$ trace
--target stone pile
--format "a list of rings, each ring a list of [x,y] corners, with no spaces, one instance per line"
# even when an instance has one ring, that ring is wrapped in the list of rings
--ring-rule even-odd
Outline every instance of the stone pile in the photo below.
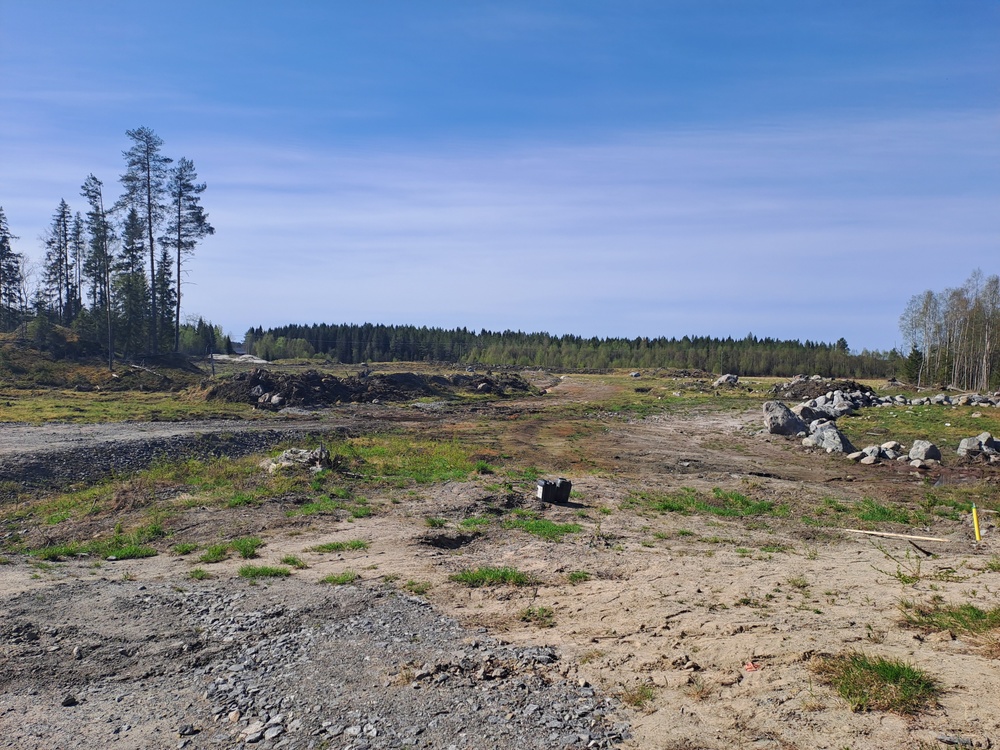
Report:
[[[845,453],[850,459],[866,465],[887,461],[907,463],[916,468],[927,468],[941,461],[941,450],[930,441],[916,440],[909,450],[895,440],[857,450],[836,426],[836,421],[839,417],[852,415],[862,408],[899,407],[926,405],[1000,407],[1000,395],[964,394],[953,399],[946,394],[913,399],[901,395],[880,397],[870,390],[858,387],[850,390],[833,389],[790,408],[779,401],[767,401],[763,407],[765,428],[771,434],[801,437],[804,447],[818,448],[830,453]],[[988,431],[976,436],[963,439],[957,450],[958,456],[968,459],[1000,463],[1000,444]],[[786,387],[807,385],[813,387],[820,385],[821,380],[799,376]]]

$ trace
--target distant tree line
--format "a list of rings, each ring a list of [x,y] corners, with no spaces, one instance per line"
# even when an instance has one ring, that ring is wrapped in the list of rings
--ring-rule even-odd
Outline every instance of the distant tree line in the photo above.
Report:
[[[900,329],[910,349],[906,370],[909,379],[922,385],[954,386],[961,389],[986,391],[1000,387],[1000,347],[996,344],[1000,330],[1000,278],[996,275],[986,276],[979,270],[975,270],[961,287],[949,288],[937,293],[928,290],[911,298],[900,318]]]
[[[193,161],[183,157],[176,162],[162,154],[162,140],[148,127],[125,131],[132,146],[123,152],[125,167],[119,178],[123,193],[113,202],[106,195],[103,182],[92,174],[83,182],[80,193],[86,204],[86,212],[73,211],[66,199],[61,199],[41,240],[46,252],[37,274],[11,244],[15,237],[0,206],[0,330],[11,331],[21,328],[25,335],[44,347],[54,325],[71,328],[84,345],[104,351],[111,367],[116,353],[125,358],[181,350],[203,340],[205,325],[181,324],[182,285],[186,264],[199,241],[215,232],[200,202],[207,185],[199,182]]]
[[[902,359],[897,352],[851,354],[844,338],[833,344],[757,337],[751,334],[742,339],[685,336],[681,338],[586,338],[571,335],[555,336],[545,333],[470,331],[465,328],[452,329],[368,324],[335,324],[291,325],[264,330],[260,327],[248,330],[244,338],[248,352],[268,360],[321,355],[345,363],[397,361],[448,361],[468,364],[532,366],[569,369],[644,368],[668,367],[765,376],[789,376],[799,373],[819,373],[835,377],[886,377],[895,373]]]

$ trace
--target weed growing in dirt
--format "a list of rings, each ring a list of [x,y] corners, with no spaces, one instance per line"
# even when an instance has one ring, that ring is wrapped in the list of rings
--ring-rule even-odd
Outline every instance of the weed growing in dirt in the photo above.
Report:
[[[993,555],[990,560],[986,562],[984,566],[984,570],[991,572],[1000,572],[1000,555]]]
[[[568,581],[572,584],[576,584],[585,582],[591,580],[592,576],[589,572],[581,570],[576,570],[569,573],[567,577]]]
[[[427,582],[420,582],[410,579],[402,586],[405,590],[415,595],[424,595],[430,590],[431,584]]]
[[[203,580],[211,578],[211,574],[201,567],[192,569],[188,574],[188,577],[194,580]]]
[[[179,543],[173,546],[173,554],[180,556],[184,556],[190,554],[198,549],[198,545],[193,543]]]
[[[487,517],[478,516],[476,517],[469,517],[459,522],[459,526],[464,529],[470,531],[480,531],[482,530],[491,523],[491,519]]]
[[[935,704],[941,689],[937,681],[921,670],[900,660],[880,657],[870,657],[860,652],[850,652],[843,654],[814,660],[812,668],[826,684],[830,684],[855,712],[876,710],[911,715]]]
[[[258,557],[257,550],[264,545],[263,540],[257,537],[245,537],[234,539],[229,545],[245,559],[252,559]]]
[[[441,528],[445,527],[448,523],[446,519],[442,518],[433,517],[429,517],[424,519],[426,525],[430,528]]]
[[[227,559],[229,555],[230,546],[226,542],[209,546],[199,558],[200,562],[211,564],[221,562]]]
[[[625,689],[621,695],[622,702],[634,708],[641,709],[655,698],[655,690],[650,684],[642,683]]]
[[[908,600],[902,600],[901,605],[904,624],[927,632],[949,630],[959,634],[979,635],[995,630],[1000,630],[1000,605],[986,611],[972,604],[949,605],[938,602],[930,604],[918,604]]]
[[[294,555],[286,555],[281,558],[281,563],[296,569],[307,569],[309,566],[300,558]]]
[[[332,585],[347,585],[355,582],[360,578],[360,574],[354,571],[348,570],[338,574],[331,574],[321,579],[320,582]]]
[[[365,550],[369,548],[369,542],[359,539],[351,539],[353,540],[330,542],[310,547],[308,551],[324,553]]]
[[[554,611],[552,608],[543,606],[530,606],[520,612],[519,617],[520,621],[536,625],[541,628],[550,628],[555,626]]]
[[[512,567],[496,567],[482,566],[475,569],[467,569],[451,576],[451,580],[473,587],[493,586],[498,585],[525,586],[535,584],[535,578]]]
[[[248,579],[255,580],[260,578],[283,577],[287,577],[291,575],[291,571],[284,567],[274,566],[244,565],[238,571],[239,576]]]
[[[872,566],[876,571],[897,579],[902,585],[912,585],[920,581],[924,577],[922,573],[922,560],[914,555],[908,550],[905,555],[901,557],[891,552],[882,545],[876,544],[875,547],[881,551],[886,558],[896,564],[896,572],[891,572]]]

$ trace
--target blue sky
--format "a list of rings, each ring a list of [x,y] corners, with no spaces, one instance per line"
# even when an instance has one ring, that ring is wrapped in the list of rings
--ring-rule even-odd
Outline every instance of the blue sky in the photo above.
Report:
[[[302,322],[375,322],[618,336],[747,335],[832,341],[844,335],[853,349],[901,346],[897,319],[912,294],[961,284],[974,268],[997,274],[1000,240],[1000,4],[991,0],[868,2],[703,0],[526,2],[254,2],[100,2],[0,0],[0,199],[21,253],[41,257],[40,237],[61,197],[82,211],[79,186],[91,171],[116,195],[127,129],[148,125],[162,138],[167,156],[191,158],[208,187],[202,200],[218,233],[199,245],[185,289],[185,314],[204,315],[238,337],[250,326]]]

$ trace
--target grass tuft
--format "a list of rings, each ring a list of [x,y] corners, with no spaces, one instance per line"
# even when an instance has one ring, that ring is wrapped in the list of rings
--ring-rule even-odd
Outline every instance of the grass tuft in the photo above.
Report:
[[[244,565],[238,571],[239,576],[248,579],[255,580],[260,578],[283,577],[287,577],[291,575],[291,571],[283,567],[274,566]]]
[[[533,577],[512,567],[496,567],[482,566],[475,569],[467,569],[451,576],[451,580],[473,587],[494,586],[499,585],[522,586],[531,585],[536,582]]]
[[[530,606],[519,613],[519,620],[528,623],[533,624],[541,628],[550,628],[555,626],[554,611],[552,608],[544,606]]]
[[[241,537],[233,540],[230,544],[231,548],[238,552],[243,559],[252,559],[258,557],[257,550],[264,545],[263,540],[257,537]]]
[[[936,704],[940,689],[938,682],[918,668],[899,660],[880,657],[870,657],[860,652],[849,652],[844,654],[818,659],[813,662],[812,668],[824,682],[832,686],[855,712],[878,710],[911,715]]]
[[[348,551],[366,550],[369,546],[369,542],[359,539],[354,540],[331,542],[325,543],[309,548],[309,551],[323,553],[330,553]]]
[[[345,585],[353,583],[360,578],[360,574],[354,571],[348,570],[338,574],[332,574],[322,578],[320,582],[333,585]]]

